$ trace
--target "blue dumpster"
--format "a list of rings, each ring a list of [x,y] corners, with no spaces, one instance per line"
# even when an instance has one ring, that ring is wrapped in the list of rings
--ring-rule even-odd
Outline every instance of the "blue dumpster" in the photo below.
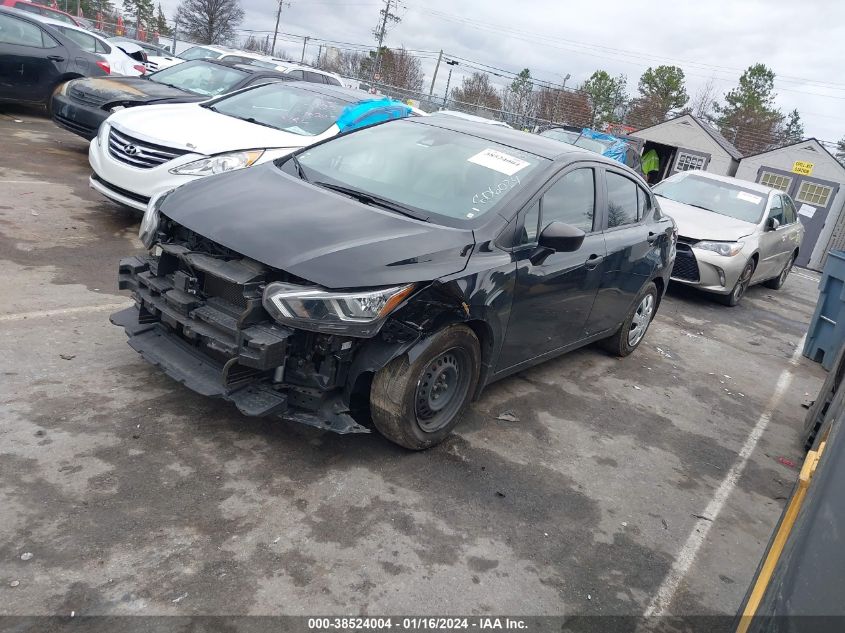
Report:
[[[829,251],[819,286],[820,294],[814,314],[810,323],[803,352],[804,356],[820,364],[830,372],[836,359],[837,353],[845,341],[845,251]]]

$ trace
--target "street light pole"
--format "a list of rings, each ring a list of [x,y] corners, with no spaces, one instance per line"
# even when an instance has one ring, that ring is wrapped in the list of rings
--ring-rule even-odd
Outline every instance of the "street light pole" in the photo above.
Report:
[[[558,109],[559,109],[561,93],[565,91],[565,87],[566,83],[570,78],[570,74],[567,73],[565,77],[557,75],[562,77],[562,85],[561,89],[558,93],[553,112],[552,123],[556,123]]]

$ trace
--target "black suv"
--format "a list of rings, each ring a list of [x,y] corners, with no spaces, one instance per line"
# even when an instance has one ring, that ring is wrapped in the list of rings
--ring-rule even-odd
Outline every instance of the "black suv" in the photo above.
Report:
[[[248,415],[275,415],[343,433],[367,431],[373,426],[394,443],[420,450],[440,442],[458,422],[468,402],[492,381],[597,340],[614,353],[626,357],[640,344],[664,294],[674,259],[676,231],[641,178],[617,162],[531,134],[447,117],[413,117],[342,135],[265,165],[202,179],[151,202],[142,222],[141,236],[151,255],[127,258],[120,263],[120,288],[131,290],[138,305],[111,316],[113,323],[124,327],[134,350],[201,395],[225,397]]]

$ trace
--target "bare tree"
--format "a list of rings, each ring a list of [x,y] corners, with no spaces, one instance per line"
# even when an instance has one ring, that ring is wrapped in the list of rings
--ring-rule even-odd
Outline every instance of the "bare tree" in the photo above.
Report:
[[[418,91],[422,89],[424,77],[419,59],[408,52],[405,47],[395,49],[383,49],[381,53],[380,68],[381,83],[403,89]]]
[[[468,77],[464,77],[461,86],[452,89],[449,99],[459,102],[459,109],[466,109],[473,110],[472,106],[480,106],[479,110],[490,109],[501,110],[502,102],[496,89],[490,82],[487,73],[475,72]]]
[[[718,93],[714,78],[710,78],[698,91],[689,103],[688,107],[684,111],[684,113],[690,113],[700,118],[707,120],[712,120],[714,113],[714,106]]]
[[[575,90],[562,90],[558,88],[543,87],[536,92],[537,116],[542,120],[554,123],[584,127],[589,126],[592,113],[588,97],[585,93]]]
[[[234,37],[236,27],[243,21],[244,13],[237,0],[182,0],[177,11],[177,18],[181,31],[197,42],[203,44],[226,43]]]

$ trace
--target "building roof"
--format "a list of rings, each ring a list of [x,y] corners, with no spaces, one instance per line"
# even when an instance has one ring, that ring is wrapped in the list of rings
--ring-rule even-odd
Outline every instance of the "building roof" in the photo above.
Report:
[[[717,130],[706,121],[692,114],[687,113],[679,115],[657,124],[634,132],[631,136],[635,136],[641,132],[662,126],[667,123],[686,117],[688,117],[701,127],[711,138],[715,142],[728,154],[735,160],[740,161],[743,157],[742,153]]]
[[[740,160],[743,156],[741,152],[731,143],[717,130],[707,122],[692,114],[689,114],[690,118],[697,122],[708,134],[719,145],[736,160]]]
[[[775,152],[795,146],[807,143],[815,143],[817,147],[821,149],[823,153],[830,157],[844,172],[845,170],[845,166],[825,147],[823,143],[814,137],[810,137],[791,143],[743,157],[743,160],[769,153]]]

